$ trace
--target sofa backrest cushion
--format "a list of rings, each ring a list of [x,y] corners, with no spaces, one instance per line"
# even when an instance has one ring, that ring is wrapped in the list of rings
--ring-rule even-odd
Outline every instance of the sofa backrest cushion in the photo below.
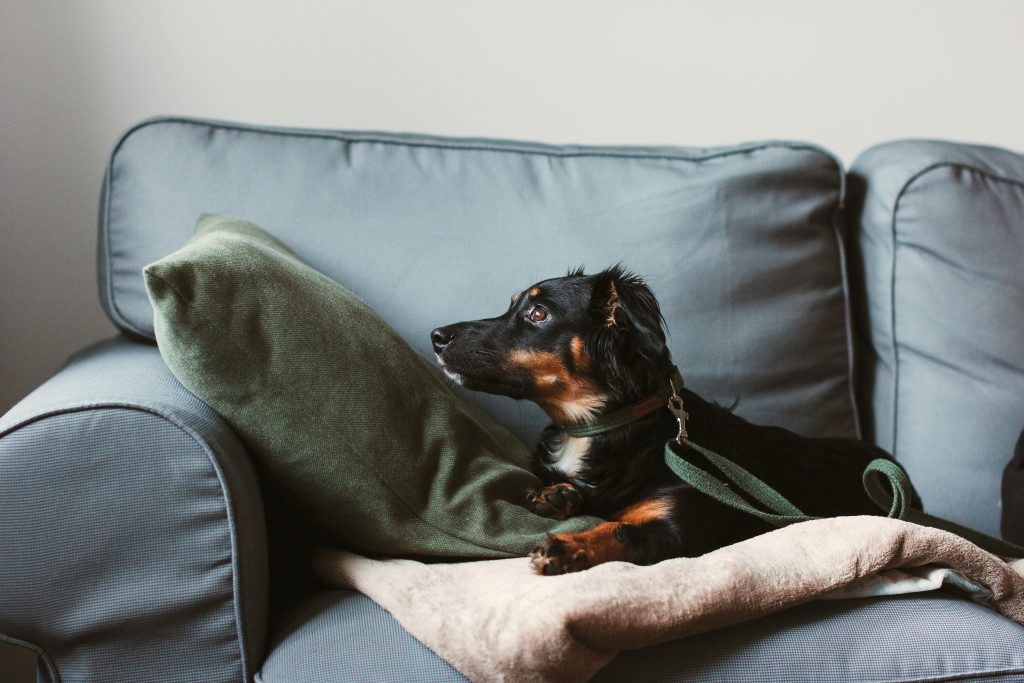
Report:
[[[780,424],[811,435],[855,436],[857,427],[850,375],[850,349],[840,230],[843,172],[834,157],[808,144],[773,142],[708,149],[561,146],[371,133],[275,129],[197,120],[166,118],[145,122],[127,132],[110,156],[101,209],[99,267],[102,302],[113,321],[126,332],[152,339],[153,314],[144,289],[141,267],[184,245],[200,213],[224,213],[250,220],[275,231],[305,262],[351,289],[403,335],[418,351],[432,358],[428,333],[437,325],[500,314],[513,291],[581,264],[594,271],[619,261],[648,278],[662,305],[675,358],[692,388],[756,421]],[[532,441],[545,420],[540,410],[508,399],[475,395],[488,411],[525,440]]]
[[[942,142],[903,141],[872,148],[856,161],[850,173],[851,268],[858,334],[862,348],[859,377],[867,435],[905,464],[929,511],[992,534],[999,534],[1001,477],[1024,421],[1024,157],[999,149]]]

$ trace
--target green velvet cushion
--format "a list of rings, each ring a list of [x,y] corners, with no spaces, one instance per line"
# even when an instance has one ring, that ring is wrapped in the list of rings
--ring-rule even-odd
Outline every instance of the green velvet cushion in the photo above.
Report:
[[[585,529],[597,521],[584,517],[558,523],[536,516],[522,507],[526,490],[538,486],[538,480],[526,469],[529,455],[525,446],[470,402],[456,394],[433,364],[414,352],[394,330],[348,290],[301,262],[285,245],[255,225],[229,217],[203,215],[193,238],[181,249],[145,268],[146,285],[155,310],[155,331],[161,353],[177,379],[226,419],[250,448],[263,479],[309,521],[325,540],[371,554],[501,557],[528,554],[544,534]]]

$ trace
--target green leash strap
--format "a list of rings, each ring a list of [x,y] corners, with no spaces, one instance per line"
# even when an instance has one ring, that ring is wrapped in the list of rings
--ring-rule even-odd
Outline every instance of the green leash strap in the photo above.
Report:
[[[757,508],[749,503],[727,484],[673,452],[672,448],[673,440],[667,443],[665,449],[665,460],[670,469],[681,479],[699,491],[725,505],[751,514],[768,523],[778,527],[786,526],[793,523],[816,519],[804,514],[787,499],[755,476],[726,458],[684,439],[683,444],[701,454],[724,474],[735,485],[765,507],[768,511]]]
[[[904,470],[895,462],[884,459],[876,459],[869,464],[863,475],[863,481],[866,491],[876,505],[884,510],[888,506],[890,511],[888,516],[921,525],[940,529],[962,537],[989,552],[1003,557],[1024,558],[1024,547],[986,534],[946,519],[928,514],[909,505],[910,480]],[[894,494],[889,493],[880,483],[880,477],[886,477]]]
[[[731,486],[679,456],[673,449],[673,439],[666,443],[664,455],[666,464],[681,480],[724,505],[753,515],[761,520],[778,527],[819,518],[805,514],[783,496],[754,475],[725,457],[682,438],[680,444],[702,455],[725,475],[730,482],[763,506],[767,511],[752,505],[735,491]],[[871,500],[883,510],[888,509],[888,517],[944,530],[960,536],[989,552],[1000,556],[1019,558],[1024,557],[1024,548],[910,507],[911,493],[910,481],[905,471],[895,462],[884,459],[876,459],[870,463],[863,474],[863,484]],[[883,478],[888,482],[892,494],[881,483]]]
[[[877,459],[869,463],[862,476],[862,482],[867,494],[878,507],[884,510],[888,508],[887,517],[898,519],[905,519],[910,510],[908,498],[912,489],[909,478],[901,466],[892,461],[883,459]],[[883,477],[888,481],[891,495],[880,482]]]

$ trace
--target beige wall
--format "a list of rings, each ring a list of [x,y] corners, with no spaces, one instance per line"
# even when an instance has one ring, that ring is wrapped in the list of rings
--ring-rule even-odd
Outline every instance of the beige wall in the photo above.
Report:
[[[98,306],[94,273],[95,215],[104,158],[120,131],[145,116],[170,113],[299,126],[362,128],[534,139],[555,142],[715,145],[762,138],[803,138],[831,148],[847,162],[868,145],[895,137],[924,136],[987,142],[1024,150],[1024,2],[1009,1],[898,0],[701,2],[466,0],[278,3],[202,0],[90,1],[0,0],[0,413],[56,369],[70,352],[114,331]]]

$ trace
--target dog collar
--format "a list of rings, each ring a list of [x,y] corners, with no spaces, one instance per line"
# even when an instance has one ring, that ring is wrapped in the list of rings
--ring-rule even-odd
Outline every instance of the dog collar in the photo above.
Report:
[[[689,415],[683,410],[683,404],[679,393],[684,385],[682,377],[677,367],[673,367],[665,387],[658,394],[653,394],[638,402],[597,417],[591,421],[563,424],[562,428],[569,437],[579,438],[593,436],[617,429],[645,417],[663,407],[668,407],[676,417],[680,425],[680,438],[686,438],[685,422]]]

